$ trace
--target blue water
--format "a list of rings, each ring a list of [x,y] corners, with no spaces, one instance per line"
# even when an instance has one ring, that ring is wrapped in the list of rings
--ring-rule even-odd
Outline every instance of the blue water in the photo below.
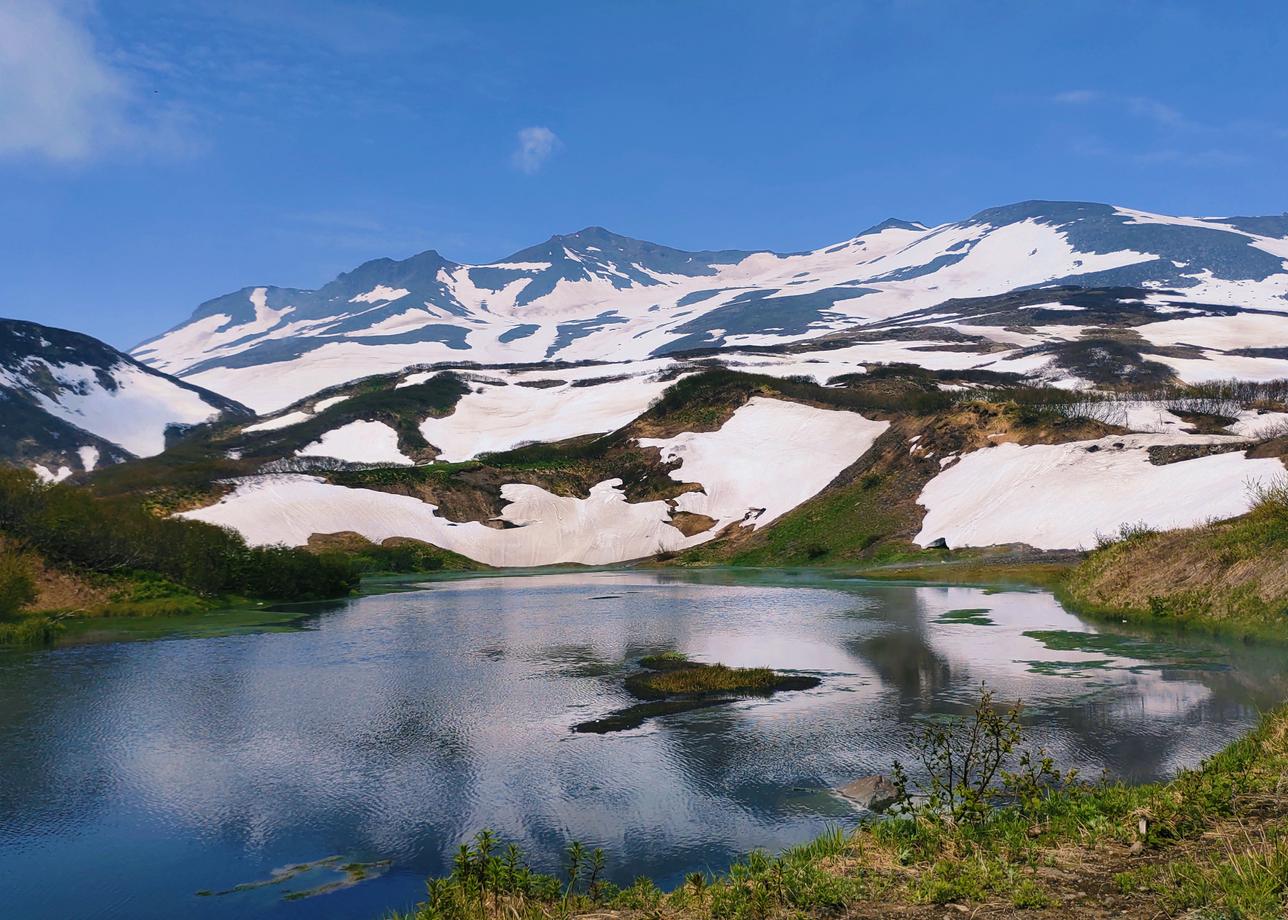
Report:
[[[0,656],[0,913],[23,918],[377,917],[418,900],[426,875],[444,871],[458,842],[485,826],[524,846],[538,866],[553,867],[569,839],[605,848],[614,881],[646,874],[665,884],[696,868],[719,868],[751,848],[779,849],[860,817],[827,789],[907,758],[910,728],[924,714],[962,711],[986,682],[1003,699],[1024,699],[1028,737],[1050,748],[1061,765],[1143,780],[1164,776],[1225,745],[1284,693],[1280,654],[1254,647],[1185,644],[1185,653],[1093,655],[1049,651],[1025,629],[1094,630],[1042,593],[834,581],[785,573],[684,575],[631,572],[442,581],[415,592],[362,598],[320,609],[299,631],[86,646]],[[824,677],[818,689],[658,719],[633,732],[574,736],[569,726],[629,703],[620,682],[638,656],[673,649],[710,661],[806,670]],[[330,856],[348,861],[391,861],[389,871],[347,888],[295,901],[283,897],[340,878],[322,868],[275,886],[200,897],[270,876],[273,870]],[[944,611],[986,607],[992,626],[940,622]],[[1093,659],[1105,664],[1068,674],[1045,673],[1031,662]]]

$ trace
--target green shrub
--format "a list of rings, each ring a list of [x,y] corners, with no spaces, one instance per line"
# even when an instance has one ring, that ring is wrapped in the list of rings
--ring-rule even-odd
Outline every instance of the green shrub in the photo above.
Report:
[[[66,564],[97,573],[153,572],[202,596],[233,594],[273,600],[291,600],[338,596],[349,593],[357,584],[358,572],[344,556],[318,555],[284,546],[250,547],[239,534],[231,530],[181,518],[157,517],[130,500],[98,498],[83,488],[64,484],[45,486],[26,470],[4,469],[0,471],[0,532],[16,538],[54,564]]]
[[[24,560],[16,554],[5,549],[0,549],[0,617],[12,615],[34,600],[36,595],[34,583],[28,566]]]
[[[50,644],[60,629],[59,625],[49,617],[41,616],[26,616],[10,622],[0,621],[0,646],[41,646]]]
[[[999,803],[1014,805],[1024,814],[1036,813],[1051,793],[1075,781],[1075,773],[1060,774],[1044,751],[1021,748],[1020,703],[1005,709],[994,707],[994,692],[982,687],[979,699],[967,717],[936,720],[922,727],[913,740],[915,755],[927,780],[915,790],[906,769],[896,760],[892,773],[903,810],[934,822],[981,825],[991,818]]]

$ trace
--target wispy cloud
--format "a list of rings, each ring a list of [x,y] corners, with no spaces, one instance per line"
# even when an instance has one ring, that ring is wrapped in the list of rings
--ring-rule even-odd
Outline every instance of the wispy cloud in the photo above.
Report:
[[[0,6],[0,152],[34,154],[61,161],[86,158],[99,145],[117,141],[126,130],[122,114],[128,95],[124,79],[99,57],[89,31],[57,4],[36,0],[13,0]]]
[[[72,6],[58,0],[8,0],[0,5],[0,155],[32,156],[63,162],[86,160],[110,149],[123,147],[180,149],[189,147],[182,110],[158,102],[145,111],[130,80],[97,46],[84,17],[87,7],[80,4]]]
[[[1052,101],[1062,104],[1077,105],[1094,103],[1102,96],[1098,92],[1091,90],[1070,90],[1059,93],[1052,97]]]
[[[1197,123],[1193,122],[1175,107],[1147,96],[1110,93],[1088,89],[1073,89],[1054,94],[1052,101],[1061,105],[1076,106],[1102,105],[1115,108],[1132,116],[1164,126],[1177,128],[1198,127]]]
[[[1062,107],[1086,109],[1089,116],[1096,116],[1081,125],[1082,131],[1067,125],[1062,129],[1072,137],[1070,148],[1084,156],[1107,158],[1138,166],[1173,165],[1194,168],[1233,168],[1256,161],[1262,154],[1266,143],[1277,144],[1288,137],[1288,132],[1278,124],[1261,121],[1236,120],[1231,121],[1196,118],[1174,106],[1149,96],[1117,93],[1091,89],[1071,89],[1045,98],[1044,102]],[[1106,130],[1103,120],[1112,119],[1113,130]],[[1100,129],[1088,129],[1100,122]]]
[[[549,128],[544,126],[532,126],[521,129],[517,135],[517,147],[512,154],[511,159],[512,165],[518,170],[527,174],[533,174],[539,171],[551,156],[563,146],[558,136]]]

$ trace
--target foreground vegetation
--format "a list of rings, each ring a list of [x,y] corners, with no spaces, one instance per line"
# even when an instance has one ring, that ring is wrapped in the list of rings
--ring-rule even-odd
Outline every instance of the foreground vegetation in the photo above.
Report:
[[[610,857],[573,843],[561,874],[543,874],[528,867],[517,847],[503,846],[487,831],[461,847],[450,876],[429,881],[427,900],[402,920],[479,920],[563,917],[610,912],[625,917],[716,918],[944,916],[942,905],[954,904],[989,917],[1033,910],[1068,916],[1283,918],[1288,902],[1288,709],[1267,715],[1256,731],[1170,782],[1133,787],[1107,781],[1087,784],[1057,770],[1045,753],[1024,748],[1018,707],[1001,707],[985,692],[973,715],[954,723],[930,725],[916,741],[924,784],[914,788],[902,767],[894,767],[901,800],[892,816],[863,824],[849,834],[838,829],[775,857],[757,851],[716,877],[694,872],[680,887],[667,892],[642,879],[623,889],[604,880]]]

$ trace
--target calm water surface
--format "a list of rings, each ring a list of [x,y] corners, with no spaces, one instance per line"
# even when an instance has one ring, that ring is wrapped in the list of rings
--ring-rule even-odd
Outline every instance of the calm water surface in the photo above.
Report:
[[[779,849],[860,817],[826,789],[905,759],[911,726],[927,714],[963,711],[986,682],[1001,698],[1025,700],[1029,736],[1054,752],[1060,764],[1141,780],[1165,776],[1226,744],[1284,695],[1282,651],[1129,633],[1081,622],[1043,593],[865,583],[780,573],[598,573],[441,581],[418,592],[361,598],[323,610],[298,632],[87,646],[0,657],[0,913],[19,918],[375,917],[420,898],[425,875],[443,871],[459,841],[484,826],[520,843],[545,867],[571,838],[606,849],[614,881],[647,874],[666,885],[696,867],[720,868],[750,848]],[[819,689],[658,719],[635,731],[605,736],[570,734],[570,725],[630,703],[620,684],[635,658],[672,649],[709,661],[804,670],[824,677]],[[269,877],[273,870],[330,856],[349,861],[392,861],[387,873],[348,888],[296,901],[282,896],[338,879],[321,869],[279,885],[198,897]],[[1039,629],[1064,631],[1053,644],[1022,634]],[[963,624],[947,612],[973,608],[988,611]]]

